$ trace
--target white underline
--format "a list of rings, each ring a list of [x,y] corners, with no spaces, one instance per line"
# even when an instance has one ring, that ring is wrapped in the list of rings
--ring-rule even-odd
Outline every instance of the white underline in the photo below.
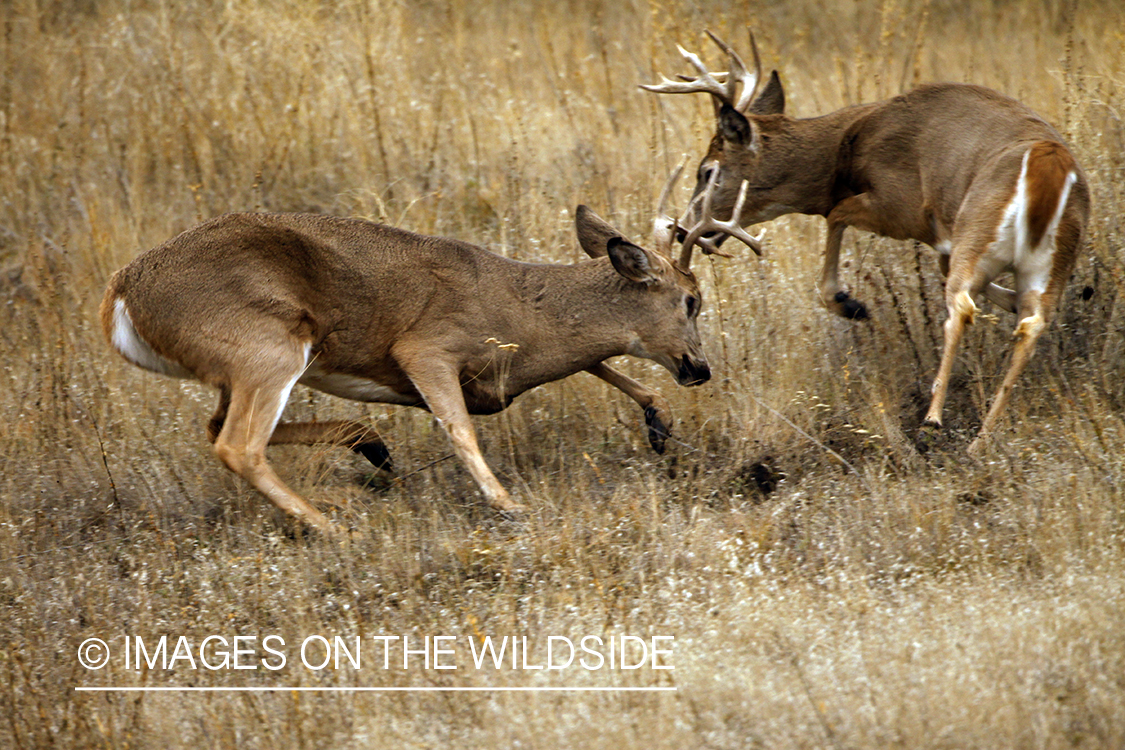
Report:
[[[473,686],[459,687],[311,687],[304,686],[276,687],[183,687],[166,686],[146,687],[86,687],[78,686],[73,689],[79,692],[287,692],[291,691],[302,692],[672,692],[677,691],[678,687],[574,687],[556,686],[534,687],[477,687]]]

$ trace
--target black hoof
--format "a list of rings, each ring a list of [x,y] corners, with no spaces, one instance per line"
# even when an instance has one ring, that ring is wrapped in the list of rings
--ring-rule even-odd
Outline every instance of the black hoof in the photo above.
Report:
[[[657,415],[657,411],[654,407],[648,406],[644,412],[646,425],[648,426],[648,438],[654,451],[659,454],[663,454],[665,450],[665,443],[670,434],[670,432],[668,428]]]
[[[842,305],[842,313],[844,318],[855,320],[863,320],[869,318],[866,308],[864,304],[850,297],[849,293],[841,291],[835,295],[835,301]]]
[[[373,441],[355,444],[352,448],[353,451],[362,455],[372,464],[377,468],[389,471],[393,468],[391,456],[384,443],[380,441]]]

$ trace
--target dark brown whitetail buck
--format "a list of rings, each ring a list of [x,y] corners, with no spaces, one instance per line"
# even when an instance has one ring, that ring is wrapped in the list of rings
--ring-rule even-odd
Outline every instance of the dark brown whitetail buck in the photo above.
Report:
[[[852,227],[900,240],[916,239],[938,250],[948,315],[944,330],[945,344],[925,421],[939,427],[954,358],[964,330],[978,311],[973,298],[980,293],[1018,317],[1010,366],[969,452],[974,452],[994,428],[1039,337],[1053,315],[1076,260],[1091,204],[1084,173],[1056,130],[1022,103],[981,86],[948,83],[924,85],[885,101],[849,107],[813,119],[794,119],[784,114],[784,93],[776,70],[763,85],[758,53],[751,34],[754,69],[751,73],[730,46],[706,32],[730,60],[727,73],[710,73],[697,56],[679,48],[697,74],[642,87],[656,93],[710,93],[715,105],[717,131],[699,167],[694,212],[710,210],[740,228],[791,213],[825,216],[829,230],[818,287],[822,304],[835,314],[854,319],[867,318],[866,308],[842,289],[838,279],[838,259],[845,228]],[[726,236],[713,229],[697,239],[703,252],[714,252]],[[1005,272],[1014,275],[1014,291],[991,283]],[[760,253],[758,238],[742,234],[743,241]]]
[[[491,507],[503,511],[519,510],[482,458],[469,415],[497,413],[527,389],[585,370],[627,393],[644,408],[654,449],[661,450],[671,420],[664,399],[604,364],[604,360],[628,353],[666,366],[682,386],[704,383],[711,376],[696,326],[702,298],[689,266],[670,257],[675,222],[663,216],[656,221],[656,252],[636,246],[583,206],[575,218],[581,246],[592,259],[570,266],[518,262],[457,240],[423,236],[381,224],[309,214],[234,213],[206,222],[143,254],[112,277],[101,306],[101,323],[112,346],[132,363],[157,373],[200,380],[219,389],[220,403],[206,431],[220,460],[282,509],[315,527],[339,530],[281,480],[266,460],[267,443],[328,443],[352,448],[379,466],[389,466],[388,451],[374,429],[355,422],[279,422],[291,389],[298,383],[347,399],[427,408],[438,419]],[[661,213],[678,171],[661,196]]]

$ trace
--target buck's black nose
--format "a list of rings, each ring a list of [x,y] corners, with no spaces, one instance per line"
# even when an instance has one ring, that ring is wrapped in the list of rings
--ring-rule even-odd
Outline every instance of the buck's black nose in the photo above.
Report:
[[[678,381],[680,385],[688,386],[699,385],[708,381],[712,375],[709,366],[706,361],[697,362],[686,356],[681,361],[681,363],[678,374]]]

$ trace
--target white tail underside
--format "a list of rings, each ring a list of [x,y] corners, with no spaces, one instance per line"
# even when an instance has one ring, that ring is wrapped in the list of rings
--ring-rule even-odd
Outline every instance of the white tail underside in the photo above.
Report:
[[[127,360],[140,367],[161,374],[182,378],[192,378],[192,374],[180,365],[160,355],[140,336],[133,323],[123,299],[118,298],[114,302],[112,344]]]
[[[1046,289],[1052,266],[1056,235],[1073,185],[1077,180],[1077,173],[1069,172],[1063,186],[1054,214],[1037,246],[1032,247],[1030,239],[1030,226],[1029,195],[1027,174],[1030,148],[1024,155],[1016,187],[1016,192],[1005,211],[997,231],[997,238],[990,249],[990,254],[1007,268],[1020,269],[1026,288],[1042,293]]]

